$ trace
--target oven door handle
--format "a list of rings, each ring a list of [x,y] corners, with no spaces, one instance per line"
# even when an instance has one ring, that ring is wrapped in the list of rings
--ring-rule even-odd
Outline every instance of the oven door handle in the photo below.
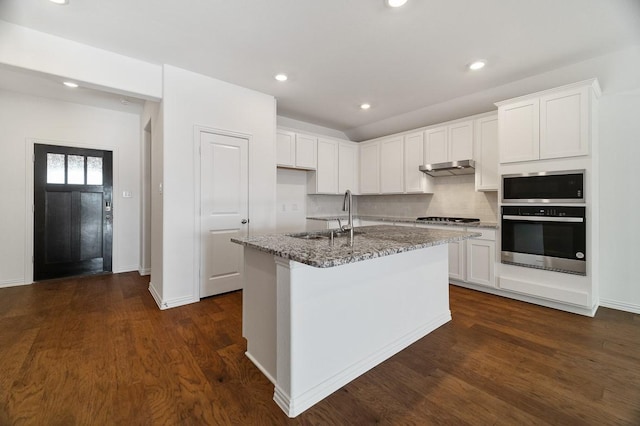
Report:
[[[503,220],[516,220],[520,221],[543,222],[558,222],[583,223],[585,218],[579,217],[559,217],[537,216],[528,216],[506,215],[502,215]]]

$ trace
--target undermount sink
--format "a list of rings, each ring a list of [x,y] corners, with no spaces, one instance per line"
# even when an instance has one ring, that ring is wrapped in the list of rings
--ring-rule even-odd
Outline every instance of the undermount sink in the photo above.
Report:
[[[310,240],[315,240],[330,239],[333,232],[334,238],[349,237],[349,231],[344,231],[328,230],[330,231],[312,232],[306,232],[302,233],[288,234],[288,236],[295,238]],[[354,235],[358,235],[362,233],[361,231],[354,230]]]

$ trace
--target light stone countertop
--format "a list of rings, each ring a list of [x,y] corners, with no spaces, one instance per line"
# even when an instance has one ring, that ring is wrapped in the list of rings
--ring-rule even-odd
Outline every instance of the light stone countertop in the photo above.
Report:
[[[481,233],[455,230],[440,230],[412,227],[405,227],[384,225],[356,227],[353,248],[348,245],[349,236],[335,237],[332,245],[329,238],[315,239],[304,239],[294,237],[298,235],[309,234],[316,236],[327,233],[329,231],[258,236],[237,239],[232,237],[232,242],[315,267],[322,268],[332,267],[429,247],[481,236]]]
[[[401,217],[381,216],[359,215],[353,215],[353,219],[389,222],[400,223],[410,223],[436,225],[458,227],[481,228],[498,229],[498,222],[484,222],[486,221],[467,223],[446,222],[434,221],[419,221],[414,218]],[[322,216],[309,216],[305,218],[309,220],[328,221],[340,219],[343,222],[347,220],[347,215],[324,215]]]

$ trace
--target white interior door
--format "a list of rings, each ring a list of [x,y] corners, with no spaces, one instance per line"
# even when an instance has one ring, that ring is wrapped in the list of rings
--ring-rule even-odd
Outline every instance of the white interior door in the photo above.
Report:
[[[218,134],[201,132],[201,259],[200,274],[200,298],[243,288],[242,287],[243,263],[243,253],[242,246],[230,242],[231,237],[243,237],[247,235],[248,227],[248,141],[244,138]]]

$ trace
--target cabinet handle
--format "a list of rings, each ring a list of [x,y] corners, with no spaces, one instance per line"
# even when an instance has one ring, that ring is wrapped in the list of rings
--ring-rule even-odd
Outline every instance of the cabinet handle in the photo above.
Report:
[[[247,224],[248,222],[248,220],[246,219],[242,219],[241,222],[241,224]]]

